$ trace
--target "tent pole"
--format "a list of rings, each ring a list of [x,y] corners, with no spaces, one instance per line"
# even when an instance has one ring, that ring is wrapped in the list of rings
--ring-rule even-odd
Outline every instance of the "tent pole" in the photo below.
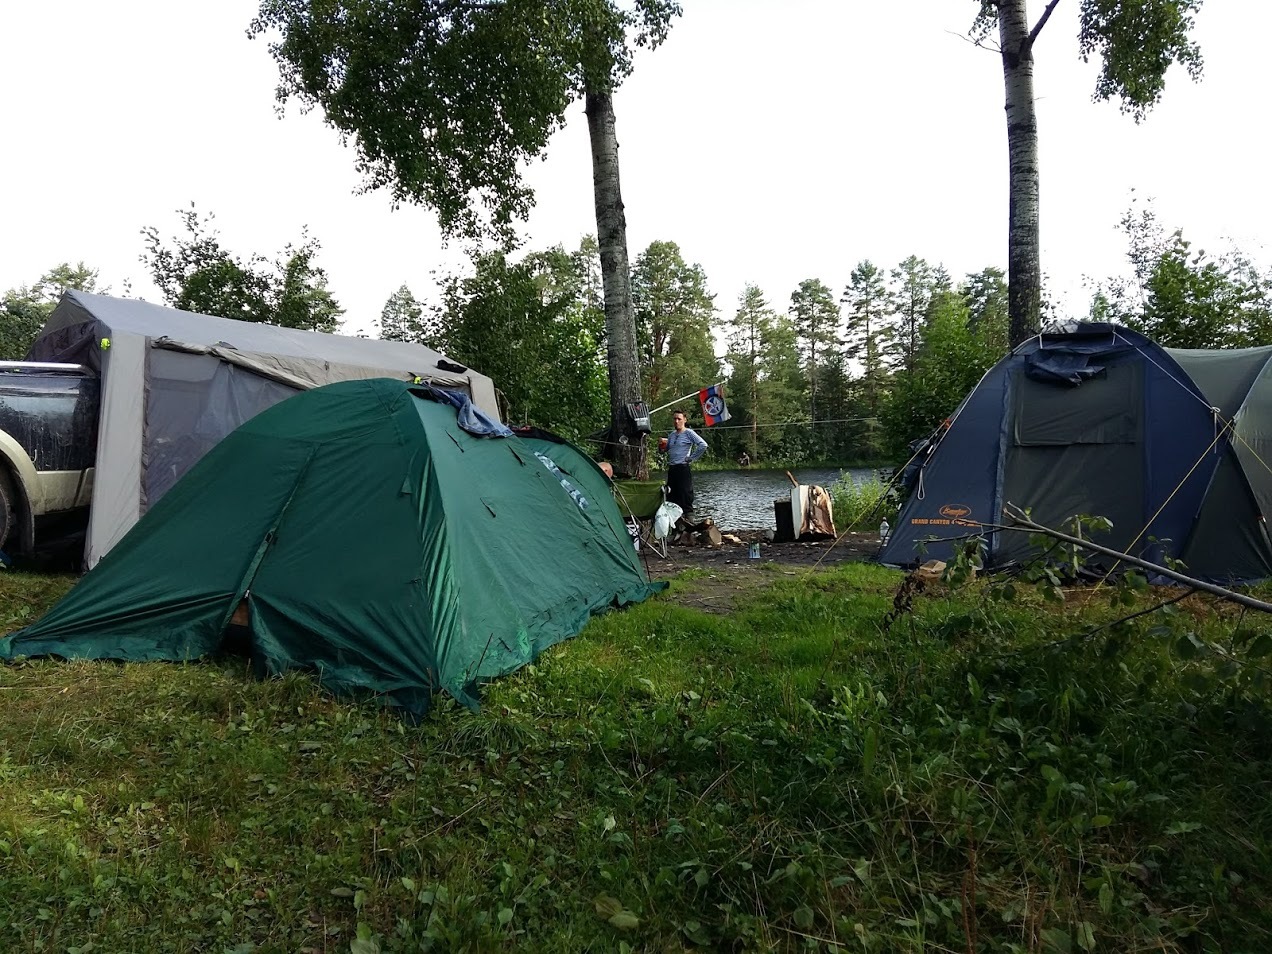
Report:
[[[1038,524],[1028,518],[1020,508],[1008,503],[1004,508],[1004,512],[1013,525],[994,529],[1021,530],[1040,534],[1108,556],[1114,557],[1141,568],[1153,571],[1195,588],[1266,613],[1272,613],[1272,604],[1186,575],[1179,572],[1091,542]]]
[[[649,413],[651,415],[657,412],[665,409],[690,398],[698,396],[700,392],[698,389],[681,397],[675,399],[665,404],[651,410]]]

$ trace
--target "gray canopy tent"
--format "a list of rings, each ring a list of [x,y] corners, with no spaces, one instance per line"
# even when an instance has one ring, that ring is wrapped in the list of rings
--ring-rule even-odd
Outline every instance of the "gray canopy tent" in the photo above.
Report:
[[[264,409],[299,392],[340,380],[382,378],[425,382],[467,394],[478,408],[497,418],[500,414],[492,379],[452,362],[440,353],[419,345],[298,330],[191,313],[137,300],[66,291],[29,352],[27,360],[82,364],[99,373],[101,398],[93,493],[85,552],[85,565],[91,569],[186,471],[231,431]]]

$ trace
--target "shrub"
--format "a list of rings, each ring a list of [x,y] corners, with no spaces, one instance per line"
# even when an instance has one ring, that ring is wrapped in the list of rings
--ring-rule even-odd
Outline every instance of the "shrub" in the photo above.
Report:
[[[877,528],[884,519],[894,524],[899,508],[900,500],[895,488],[889,486],[877,473],[863,479],[855,478],[852,474],[846,473],[829,489],[833,500],[836,526],[840,530],[868,530]]]

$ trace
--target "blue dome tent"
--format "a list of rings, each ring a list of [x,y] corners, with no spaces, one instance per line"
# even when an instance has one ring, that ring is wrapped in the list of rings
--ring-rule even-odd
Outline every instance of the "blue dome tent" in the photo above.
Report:
[[[1079,514],[1108,517],[1114,526],[1095,542],[1151,561],[1182,560],[1191,576],[1217,583],[1241,583],[1272,577],[1272,547],[1266,523],[1272,501],[1272,347],[1231,350],[1165,349],[1135,330],[1104,323],[1068,323],[1027,340],[992,368],[935,434],[905,477],[911,491],[879,560],[891,566],[910,566],[927,559],[950,559],[959,541],[985,531],[989,541],[987,567],[1005,567],[1028,559],[1034,551],[1026,533],[987,530],[984,525],[1000,524],[1005,503],[1028,509],[1036,522],[1057,528]]]

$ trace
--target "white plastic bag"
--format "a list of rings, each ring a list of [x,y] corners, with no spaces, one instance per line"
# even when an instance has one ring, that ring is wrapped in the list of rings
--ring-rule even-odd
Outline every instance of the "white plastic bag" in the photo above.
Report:
[[[668,536],[673,526],[683,513],[682,509],[679,505],[665,500],[657,510],[654,520],[654,535],[657,540],[663,540]]]

